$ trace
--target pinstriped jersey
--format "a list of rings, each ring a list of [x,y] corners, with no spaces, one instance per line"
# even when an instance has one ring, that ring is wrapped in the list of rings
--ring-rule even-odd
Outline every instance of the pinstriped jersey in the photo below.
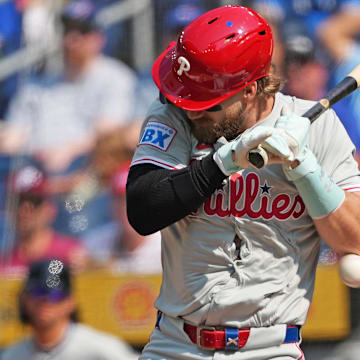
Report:
[[[194,324],[218,325],[240,327],[258,327],[284,323],[302,325],[305,321],[313,293],[314,281],[320,246],[320,238],[301,198],[294,184],[286,179],[280,164],[272,164],[260,170],[245,169],[225,179],[221,188],[217,190],[195,211],[176,223],[162,230],[163,282],[155,306],[170,316],[179,316]],[[178,108],[155,101],[152,105],[143,125],[138,146],[131,164],[151,163],[163,168],[175,170],[188,166],[193,160],[199,160],[215,151],[213,147],[199,143],[193,135],[185,112]],[[353,157],[354,146],[333,110],[328,110],[311,126],[309,144],[323,170],[345,191],[360,191],[360,178],[357,164]],[[272,113],[256,125],[274,126],[282,108],[285,104],[300,116],[315,103],[277,93]]]

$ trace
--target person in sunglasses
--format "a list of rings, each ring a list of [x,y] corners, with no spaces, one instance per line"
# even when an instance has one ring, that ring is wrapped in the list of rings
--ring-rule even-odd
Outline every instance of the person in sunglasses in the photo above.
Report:
[[[301,347],[301,326],[305,323],[312,297],[321,238],[339,254],[352,253],[360,254],[359,200],[360,180],[358,167],[353,155],[355,148],[333,110],[328,110],[310,127],[310,120],[302,115],[315,103],[281,94],[282,80],[272,71],[273,35],[268,22],[249,7],[230,5],[211,10],[201,15],[186,26],[178,38],[155,60],[152,70],[153,78],[160,92],[160,98],[151,105],[144,123],[127,181],[127,212],[130,224],[143,236],[161,230],[163,278],[160,293],[155,303],[160,315],[140,360],[230,359],[235,360],[304,359]],[[254,166],[248,152],[253,149],[261,153],[265,148],[270,160],[266,166]]]
[[[29,325],[32,333],[29,337],[8,348],[0,356],[0,360],[43,360],[47,359],[56,360],[67,360],[71,359],[82,360],[130,360],[139,358],[137,353],[128,345],[120,339],[94,329],[78,322],[78,312],[72,286],[72,280],[69,268],[61,261],[55,258],[34,262],[31,266],[19,296],[19,313],[22,323]]]

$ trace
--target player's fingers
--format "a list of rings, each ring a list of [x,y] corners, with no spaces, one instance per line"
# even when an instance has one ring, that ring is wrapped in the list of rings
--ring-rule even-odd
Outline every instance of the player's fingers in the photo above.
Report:
[[[284,135],[283,135],[279,131],[275,132],[262,143],[262,147],[270,153],[283,159],[291,159],[293,156],[293,154],[289,147],[287,140]]]
[[[270,127],[260,126],[254,127],[256,128],[251,129],[251,131],[246,134],[247,138],[246,141],[246,145],[248,149],[252,149],[255,148],[262,143],[273,134],[274,129]]]

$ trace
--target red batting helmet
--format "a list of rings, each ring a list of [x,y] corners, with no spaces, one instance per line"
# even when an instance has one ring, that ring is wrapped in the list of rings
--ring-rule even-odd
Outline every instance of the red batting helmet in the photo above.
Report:
[[[272,33],[269,25],[262,17],[253,10],[245,7],[234,5],[230,5],[215,9],[205,13],[187,25],[179,37],[177,43],[172,42],[167,49],[158,57],[153,66],[152,71],[153,78],[160,91],[169,101],[186,110],[198,111],[207,109],[228,98],[255,80],[268,75],[270,68],[273,45]]]

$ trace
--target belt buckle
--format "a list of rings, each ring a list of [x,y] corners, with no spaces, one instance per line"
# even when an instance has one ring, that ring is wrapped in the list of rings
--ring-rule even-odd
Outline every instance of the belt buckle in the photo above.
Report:
[[[198,326],[196,329],[196,343],[198,347],[198,348],[206,350],[215,350],[215,347],[207,347],[202,345],[201,342],[201,333],[203,330],[208,331],[216,331],[216,328],[212,326],[208,326],[204,325],[206,326]]]

